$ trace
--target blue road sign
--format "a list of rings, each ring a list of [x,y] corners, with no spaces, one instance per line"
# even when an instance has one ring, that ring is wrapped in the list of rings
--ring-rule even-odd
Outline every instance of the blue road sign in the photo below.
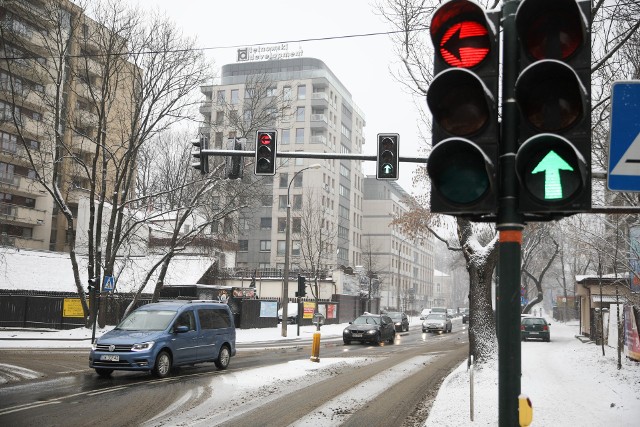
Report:
[[[105,276],[104,279],[103,287],[103,291],[114,291],[115,287],[114,277],[112,276]]]
[[[640,81],[619,81],[613,83],[611,98],[611,113],[608,178],[607,182],[608,188],[613,191],[640,191]]]

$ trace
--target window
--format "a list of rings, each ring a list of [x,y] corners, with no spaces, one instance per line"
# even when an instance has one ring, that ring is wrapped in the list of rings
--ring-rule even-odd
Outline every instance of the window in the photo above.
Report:
[[[198,315],[200,323],[202,329],[213,329],[228,328],[231,324],[229,316],[227,311],[223,309],[198,309]]]
[[[217,93],[216,97],[216,101],[218,105],[223,105],[225,102],[225,91],[223,90],[218,90]]]
[[[279,183],[279,187],[282,188],[287,188],[288,186],[288,173],[282,173],[280,174]]]
[[[270,217],[262,217],[260,221],[260,229],[266,229],[270,230],[272,225],[272,218]]]
[[[296,121],[305,121],[305,107],[297,107],[296,112]]]
[[[268,89],[267,87],[266,95],[267,97],[271,97],[276,96],[277,92],[277,88],[275,87],[269,87]]]
[[[272,195],[268,194],[270,195],[263,195],[261,198],[261,203],[263,207],[271,207],[273,204],[273,200]]]
[[[283,129],[281,135],[281,140],[280,142],[282,145],[286,145],[290,144],[290,130],[288,129]]]
[[[300,233],[301,231],[301,218],[293,218],[292,221],[292,232],[295,233]]]
[[[261,240],[260,243],[260,251],[263,252],[267,252],[271,250],[271,241],[269,240]]]
[[[213,234],[218,233],[219,229],[219,221],[217,220],[213,220],[211,223],[210,228],[210,232]]]
[[[296,138],[295,143],[298,144],[303,144],[304,142],[304,128],[297,128],[296,131]]]
[[[217,111],[216,114],[215,124],[220,125],[222,125],[224,121],[224,111]]]
[[[287,207],[287,196],[285,195],[280,195],[279,198],[279,206],[278,204],[279,209],[286,209]]]
[[[286,251],[286,241],[282,240],[278,240],[277,245],[277,255],[280,256],[284,256]]]
[[[5,152],[16,153],[17,151],[17,136],[4,132],[0,132],[0,149]]]
[[[251,99],[254,97],[255,89],[253,88],[245,88],[244,97],[246,99]]]
[[[238,89],[235,89],[231,90],[231,104],[234,105],[238,104],[239,102],[239,91]]]
[[[301,251],[301,245],[299,240],[295,240],[293,241],[292,242],[292,248],[291,255],[295,256],[299,256]]]
[[[239,251],[242,252],[248,252],[248,240],[240,240],[238,241],[239,247]]]
[[[243,113],[243,120],[246,122],[251,122],[252,118],[252,111],[250,110],[245,110]]]
[[[300,100],[305,100],[306,98],[306,87],[305,85],[301,85],[297,87],[297,99]]]
[[[174,329],[180,326],[184,326],[188,327],[188,330],[196,330],[196,325],[194,312],[190,310],[182,313],[178,318],[174,324]]]
[[[283,89],[283,97],[285,101],[291,100],[292,96],[291,86],[284,86]]]
[[[298,188],[301,187],[302,187],[303,182],[303,178],[302,174],[299,174],[295,176],[294,181],[294,187]]]
[[[239,229],[242,230],[246,230],[250,228],[249,225],[249,220],[246,218],[239,218]]]
[[[286,232],[286,218],[278,218],[278,230],[276,230],[280,233],[282,233]]]
[[[294,195],[293,198],[293,209],[299,210],[302,209],[302,195]]]

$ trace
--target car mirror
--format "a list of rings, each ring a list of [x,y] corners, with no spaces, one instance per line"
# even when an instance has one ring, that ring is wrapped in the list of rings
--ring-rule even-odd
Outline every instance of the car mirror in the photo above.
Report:
[[[175,332],[178,333],[184,333],[189,331],[189,327],[184,325],[183,325],[175,327]]]
[[[424,317],[422,316],[418,319],[423,320],[424,320]]]

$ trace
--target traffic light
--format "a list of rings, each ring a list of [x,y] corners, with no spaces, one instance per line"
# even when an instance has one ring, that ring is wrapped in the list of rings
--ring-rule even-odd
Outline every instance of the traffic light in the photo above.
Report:
[[[296,293],[296,297],[305,297],[306,295],[306,278],[303,276],[298,275],[298,290]]]
[[[260,176],[275,175],[277,152],[277,131],[273,130],[274,131],[257,131],[255,161],[255,175]]]
[[[98,279],[94,277],[95,278],[89,278],[88,281],[88,291],[90,294],[93,290],[94,291],[98,290],[97,283],[97,281]]]
[[[516,172],[519,182],[519,211],[526,214],[543,215],[551,213],[563,215],[579,212],[588,212],[591,208],[591,176],[590,59],[591,55],[589,27],[590,2],[577,2],[573,0],[523,0],[517,10],[515,19],[520,51],[520,61],[515,89],[515,98],[520,111],[518,134],[519,147],[516,156]]]
[[[499,46],[496,32],[499,27],[499,12],[488,13],[478,5],[468,0],[451,0],[437,9],[431,20],[430,33],[434,49],[434,78],[427,91],[427,103],[433,117],[432,126],[432,149],[427,162],[427,171],[431,181],[430,212],[463,216],[476,220],[487,220],[497,210],[497,179],[496,175],[499,135],[497,108],[498,98],[498,72]]]
[[[193,162],[191,166],[198,170],[204,175],[209,173],[209,168],[208,155],[202,153],[202,150],[208,149],[208,137],[201,135],[200,137],[192,140],[191,143],[195,148],[196,152],[195,150],[192,154],[195,159],[198,161],[194,163]]]
[[[399,134],[377,134],[377,161],[376,178],[379,180],[398,180],[399,152]]]
[[[243,161],[242,157],[236,156],[226,156],[225,159],[225,168],[224,166],[225,177],[229,179],[241,179],[243,175]],[[227,141],[227,150],[245,151],[246,143],[246,138],[237,139],[239,138],[229,138]]]

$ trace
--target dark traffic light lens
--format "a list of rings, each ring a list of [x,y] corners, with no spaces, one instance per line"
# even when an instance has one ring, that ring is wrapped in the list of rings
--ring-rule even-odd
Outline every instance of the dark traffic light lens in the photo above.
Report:
[[[527,54],[533,60],[549,59],[568,60],[584,43],[585,32],[580,18],[580,14],[575,0],[529,0],[522,3],[517,13],[516,23],[518,30],[519,36],[523,43]]]
[[[475,74],[463,69],[448,69],[437,75],[427,91],[427,102],[435,120],[440,127],[451,135],[468,137],[483,130],[489,121],[490,113],[487,96],[489,92],[481,81]]]
[[[516,83],[516,99],[525,119],[531,126],[540,131],[551,132],[561,131],[570,128],[580,121],[585,113],[583,101],[586,95],[586,90],[582,85],[576,73],[566,64],[553,60],[548,60],[534,63],[522,72]]]
[[[427,164],[427,170],[433,186],[443,198],[456,205],[465,205],[479,203],[490,192],[492,179],[492,171],[493,165],[478,146],[470,141],[459,139],[448,139],[435,146],[430,155]]]

